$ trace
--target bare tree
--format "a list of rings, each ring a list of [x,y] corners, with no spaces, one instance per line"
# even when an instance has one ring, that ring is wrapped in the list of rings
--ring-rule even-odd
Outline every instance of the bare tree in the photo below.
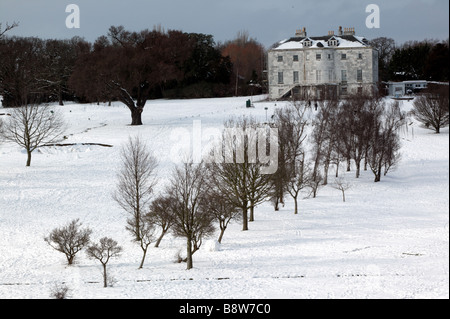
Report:
[[[44,41],[38,38],[12,37],[0,40],[0,59],[2,62],[0,65],[0,93],[3,97],[3,106],[8,107],[15,107],[22,106],[33,103],[41,103],[49,101],[50,97],[48,93],[39,88],[39,84],[36,78],[42,73],[44,64],[42,60],[42,53],[44,50]]]
[[[250,197],[248,185],[248,178],[247,165],[244,163],[240,164],[228,163],[214,163],[209,166],[210,171],[210,175],[216,185],[220,191],[234,206],[238,207],[242,215],[243,231],[248,231],[248,225],[249,197]]]
[[[62,107],[64,95],[70,94],[68,87],[68,80],[73,72],[73,68],[78,55],[83,51],[79,48],[89,44],[77,37],[75,37],[70,40],[47,40],[43,41],[43,47],[42,52],[39,57],[42,69],[39,73],[34,76],[39,90],[47,93],[53,99],[57,97],[58,102]],[[87,84],[92,86],[92,83]]]
[[[290,178],[288,184],[288,191],[294,200],[294,214],[298,214],[298,197],[300,193],[303,189],[311,187],[312,170],[310,165],[305,161],[305,154],[303,153],[299,159],[298,157],[290,168],[292,170],[289,174]]]
[[[315,198],[320,184],[324,179],[319,170],[321,164],[325,158],[325,162],[330,162],[329,156],[332,154],[328,149],[327,145],[330,145],[329,141],[330,135],[330,123],[335,120],[338,108],[338,100],[333,99],[327,100],[319,101],[319,110],[313,122],[314,129],[311,136],[313,148],[312,153],[312,159],[314,163],[312,170],[312,175],[311,186],[313,191],[312,194]]]
[[[351,184],[342,177],[339,177],[335,179],[335,182],[333,186],[332,184],[332,187],[341,191],[342,193],[343,202],[345,202],[346,201],[345,196],[345,191],[346,191],[351,188]]]
[[[103,270],[103,280],[105,289],[108,285],[107,270],[107,264],[111,258],[119,256],[123,249],[116,241],[108,237],[104,237],[100,239],[99,243],[95,243],[91,245],[87,248],[87,254],[90,258],[97,259],[102,264]]]
[[[79,221],[79,219],[75,219],[66,226],[65,227],[57,228],[53,229],[48,237],[43,238],[51,247],[60,252],[64,253],[67,259],[68,265],[72,265],[76,254],[81,250],[87,245],[88,245],[90,240],[90,236],[92,232],[90,228],[80,229],[82,224]]]
[[[363,94],[355,94],[349,96],[347,100],[342,104],[337,115],[337,119],[333,131],[337,133],[339,140],[336,145],[347,157],[348,162],[351,158],[354,162],[356,167],[356,178],[360,178],[362,160],[365,159],[371,133],[374,114],[372,111],[374,105],[378,104],[378,99],[369,95]]]
[[[236,169],[242,173],[242,178],[245,182],[247,189],[248,203],[250,212],[249,217],[250,222],[254,221],[254,208],[258,205],[268,199],[271,188],[270,181],[271,175],[265,173],[263,168],[267,166],[264,159],[269,151],[269,166],[275,166],[273,159],[274,154],[272,148],[279,146],[273,133],[269,132],[268,127],[258,124],[254,118],[248,118],[244,117],[240,119],[228,121],[225,125],[229,130],[226,129],[224,134],[225,144],[230,146],[225,152],[225,156],[231,155],[230,150],[233,149],[234,155],[232,160],[224,160],[232,165],[230,167]],[[229,134],[230,131],[234,133]]]
[[[159,245],[165,234],[168,232],[174,221],[174,214],[172,210],[172,199],[168,196],[159,196],[151,203],[149,212],[145,216],[148,222],[161,228],[161,232],[155,244],[155,247],[159,247]]]
[[[391,166],[398,162],[400,146],[398,130],[405,122],[406,116],[400,109],[398,101],[395,101],[386,108],[384,105],[379,116],[374,117],[374,123],[368,150],[368,163],[375,177],[375,182],[379,182],[381,179],[382,168],[385,167],[385,172],[387,173],[386,168]]]
[[[316,198],[318,191],[323,186],[323,177],[321,172],[319,171],[318,170],[315,174],[314,171],[314,169],[308,179],[309,183],[309,185],[308,185],[311,190],[309,196],[311,196],[314,198]]]
[[[249,180],[248,178],[249,192],[249,204],[250,212],[249,221],[252,222],[255,220],[254,214],[254,210],[256,206],[267,200],[270,192],[270,175],[262,173],[261,167],[261,163],[253,163],[248,166]]]
[[[213,224],[214,217],[206,207],[208,190],[207,177],[205,173],[205,168],[203,164],[194,164],[190,161],[175,169],[171,178],[168,193],[172,199],[172,205],[175,218],[172,230],[175,236],[185,238],[187,243],[186,247],[187,251],[187,270],[193,268],[193,254],[201,247],[202,241],[205,237],[213,234],[215,230]]]
[[[449,90],[448,85],[436,85],[430,84],[429,88],[413,102],[413,108],[412,113],[416,118],[416,119],[422,123],[428,128],[430,127],[434,129],[436,133],[440,133],[440,129],[449,125]]]
[[[127,144],[123,146],[121,153],[122,167],[118,175],[118,181],[116,189],[112,197],[129,215],[126,228],[134,237],[136,241],[141,241],[141,232],[140,228],[143,221],[143,216],[150,203],[152,196],[154,187],[156,183],[155,171],[157,167],[157,160],[147,149],[146,145],[139,136],[132,138],[130,137]]]
[[[370,41],[371,46],[378,51],[379,71],[379,75],[380,81],[386,81],[390,79],[388,74],[389,64],[396,49],[395,40],[391,38],[382,37],[378,37]]]
[[[225,123],[221,152],[222,159],[221,163],[215,163],[210,165],[211,177],[218,188],[235,206],[240,208],[242,213],[243,231],[248,230],[248,214],[250,209],[250,220],[254,220],[253,212],[255,207],[269,197],[270,187],[270,174],[266,174],[271,170],[277,167],[272,159],[278,155],[274,154],[273,148],[277,148],[277,143],[275,140],[276,134],[272,132],[268,135],[267,127],[259,127],[254,119],[244,117],[237,120],[231,119]],[[270,151],[270,155],[266,157],[268,148]],[[262,158],[268,158],[268,163]]]
[[[285,192],[289,192],[289,184],[295,172],[295,166],[303,152],[303,143],[306,138],[305,130],[308,124],[306,117],[306,106],[297,101],[287,107],[275,109],[274,120],[275,125],[278,129],[278,169],[276,173],[271,175],[271,184],[272,188],[271,195],[275,206],[275,210],[278,210],[278,204],[284,202],[284,196]]]
[[[225,196],[219,190],[213,186],[215,185],[210,185],[212,190],[208,195],[208,199],[206,202],[206,207],[214,216],[216,220],[219,224],[220,232],[218,239],[218,242],[221,243],[224,233],[227,228],[229,223],[233,220],[239,220],[241,216],[241,212],[239,208],[235,205]]]
[[[0,39],[2,38],[4,34],[14,28],[19,26],[20,25],[16,22],[11,23],[13,24],[6,23],[5,27],[2,31],[2,23],[0,23]]]
[[[340,155],[338,145],[339,145],[338,136],[336,133],[336,128],[337,122],[332,122],[334,123],[330,123],[329,127],[327,130],[327,136],[323,145],[323,149],[324,149],[322,162],[323,166],[323,174],[324,178],[323,181],[323,185],[328,185],[328,176],[329,168],[332,163],[335,163],[337,168],[340,160]],[[337,174],[338,169],[336,169]]]
[[[133,138],[130,137],[127,144],[123,147],[121,153],[122,167],[118,175],[118,181],[116,189],[113,195],[113,199],[128,213],[127,225],[126,228],[134,238],[134,241],[139,244],[143,252],[143,256],[139,268],[143,267],[148,247],[154,239],[155,227],[145,215],[152,197],[154,187],[156,183],[155,171],[157,166],[157,160],[147,149],[146,144],[138,136]]]
[[[154,242],[156,236],[155,235],[156,232],[155,225],[153,224],[151,219],[146,218],[145,213],[136,224],[139,224],[139,235],[138,233],[139,240],[135,240],[140,246],[143,253],[141,261],[138,269],[142,269],[144,264],[148,248],[152,242]]]
[[[278,129],[278,172],[272,175],[272,183],[275,196],[282,196],[284,192],[288,192],[294,200],[295,206],[294,214],[298,214],[298,196],[301,190],[307,186],[307,169],[305,165],[305,156],[303,144],[306,138],[306,130],[308,123],[306,111],[308,110],[308,107],[297,101],[285,108],[280,108],[275,111],[274,122]],[[277,204],[279,200],[275,198],[275,210],[277,210]]]
[[[65,126],[61,113],[56,109],[52,109],[47,105],[40,106],[35,104],[31,105],[27,105],[14,109],[8,121],[4,123],[4,127],[2,131],[2,136],[7,141],[15,143],[22,147],[24,147],[27,153],[27,161],[26,166],[30,166],[32,152],[41,146],[58,140],[64,132]]]
[[[100,50],[94,49],[88,61],[95,63],[94,75],[97,79],[97,84],[104,86],[100,91],[107,91],[128,107],[131,113],[131,125],[142,125],[142,115],[147,100],[158,90],[162,91],[168,83],[179,81],[183,78],[184,68],[182,67],[189,57],[189,50],[192,44],[190,36],[186,33],[174,30],[170,30],[166,32],[145,30],[138,32],[132,32],[125,30],[123,26],[110,26],[108,34],[108,38],[102,37],[104,46]],[[77,72],[84,73],[83,68],[92,69],[90,63],[77,64]]]

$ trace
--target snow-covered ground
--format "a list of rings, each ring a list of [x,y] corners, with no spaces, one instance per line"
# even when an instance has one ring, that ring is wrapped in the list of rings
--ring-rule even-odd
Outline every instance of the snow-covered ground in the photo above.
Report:
[[[111,198],[120,164],[119,153],[121,145],[131,136],[141,134],[160,161],[159,172],[161,189],[174,164],[169,153],[179,141],[173,139],[181,129],[192,131],[193,120],[201,120],[202,128],[220,126],[229,116],[247,114],[266,121],[266,106],[269,118],[276,106],[274,102],[257,102],[262,97],[253,97],[255,108],[245,109],[246,98],[148,101],[143,114],[143,127],[131,127],[129,110],[119,103],[108,106],[70,104],[60,107],[68,124],[66,143],[97,143],[112,144],[112,149],[99,146],[46,147],[34,152],[31,167],[25,168],[26,154],[15,145],[0,144],[0,298],[50,298],[50,291],[63,282],[69,287],[71,298],[387,298],[449,298],[449,132],[447,127],[439,136],[415,123],[402,133],[402,159],[400,165],[379,183],[373,183],[373,174],[366,170],[357,181],[352,171],[345,176],[354,185],[346,194],[347,201],[343,203],[339,191],[329,186],[321,188],[316,199],[301,199],[299,215],[293,215],[293,203],[290,199],[277,213],[269,203],[261,204],[255,211],[255,221],[249,224],[249,231],[243,232],[239,223],[232,224],[226,232],[221,245],[217,247],[212,237],[194,256],[194,269],[187,271],[185,264],[174,263],[177,251],[185,252],[185,240],[166,235],[159,248],[150,247],[144,269],[137,270],[142,253],[125,229],[126,215]],[[117,240],[125,249],[120,258],[112,260],[108,265],[115,282],[113,287],[103,288],[100,264],[79,252],[75,266],[67,267],[64,255],[52,249],[43,239],[53,228],[64,225],[77,217],[93,230],[92,240],[107,236]],[[410,102],[402,102],[405,109],[410,108]],[[278,102],[277,108],[285,104]]]

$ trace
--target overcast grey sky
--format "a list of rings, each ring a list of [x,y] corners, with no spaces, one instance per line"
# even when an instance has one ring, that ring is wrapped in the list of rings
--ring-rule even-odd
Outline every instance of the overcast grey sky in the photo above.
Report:
[[[16,21],[20,23],[19,27],[11,31],[9,35],[28,36],[35,36],[43,38],[69,38],[76,35],[91,41],[106,33],[111,25],[123,25],[127,30],[138,31],[160,24],[166,29],[174,29],[190,32],[212,34],[216,42],[229,40],[235,37],[238,31],[247,30],[249,34],[267,47],[276,42],[294,35],[296,29],[306,27],[308,35],[315,36],[326,35],[330,29],[336,31],[339,26],[356,28],[356,34],[371,39],[382,36],[391,37],[399,44],[409,40],[437,39],[444,40],[449,37],[449,0],[274,0],[151,0],[0,0],[0,22],[4,23]],[[68,15],[65,11],[67,4],[77,4],[80,10],[80,29],[67,29],[65,22]],[[380,28],[367,28],[365,22],[370,13],[366,13],[367,4],[377,4],[380,10]]]

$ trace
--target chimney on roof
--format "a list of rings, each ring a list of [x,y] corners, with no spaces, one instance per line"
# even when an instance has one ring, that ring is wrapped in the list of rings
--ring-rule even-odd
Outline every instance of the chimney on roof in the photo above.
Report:
[[[306,29],[304,26],[302,29],[298,30],[296,30],[296,32],[295,36],[300,37],[305,37],[307,36]]]
[[[328,31],[328,36],[333,36],[334,35],[334,31]]]
[[[355,29],[354,27],[352,28],[345,28],[344,31],[343,35],[355,35]]]
[[[339,26],[339,28],[338,35],[341,36],[343,35],[342,26]]]

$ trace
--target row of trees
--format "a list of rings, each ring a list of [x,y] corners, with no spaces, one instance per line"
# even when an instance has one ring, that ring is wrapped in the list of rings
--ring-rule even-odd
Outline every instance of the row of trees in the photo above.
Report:
[[[140,138],[130,139],[122,153],[122,164],[114,199],[128,213],[127,228],[144,253],[139,268],[143,266],[148,247],[155,242],[157,247],[165,234],[170,230],[175,236],[185,238],[187,269],[193,268],[192,256],[200,247],[204,238],[214,233],[216,224],[220,227],[219,243],[231,219],[241,219],[243,231],[248,230],[248,222],[254,220],[254,209],[262,202],[272,200],[276,211],[288,193],[293,197],[297,215],[299,195],[303,193],[315,197],[320,187],[327,184],[328,171],[331,164],[336,164],[336,177],[338,177],[340,163],[347,162],[347,171],[356,166],[356,178],[360,176],[361,170],[371,168],[376,183],[398,162],[400,147],[398,129],[405,124],[406,115],[401,111],[397,102],[387,105],[381,99],[366,97],[353,96],[344,102],[332,101],[322,101],[316,115],[306,104],[298,103],[277,110],[272,126],[277,128],[278,134],[268,134],[267,124],[262,125],[251,118],[230,119],[226,123],[221,141],[210,152],[211,157],[199,164],[187,163],[175,168],[167,186],[158,197],[154,195],[157,162]],[[264,169],[276,162],[278,168],[274,174],[266,174]],[[344,192],[344,184],[341,179],[336,187]],[[239,130],[242,134],[231,133],[230,128]]]
[[[202,241],[205,237],[211,235],[215,230],[213,223],[217,220],[222,231],[219,237],[220,242],[229,222],[236,214],[236,207],[229,205],[212,184],[204,164],[195,165],[191,163],[187,163],[174,169],[168,185],[163,194],[158,196],[153,195],[156,182],[156,173],[157,161],[140,138],[129,139],[128,144],[122,149],[122,167],[119,173],[117,187],[113,197],[118,204],[127,212],[128,216],[126,229],[130,232],[134,240],[141,247],[143,254],[139,268],[143,267],[149,245],[154,242],[157,248],[163,237],[170,229],[175,236],[186,238],[186,255],[187,269],[191,269],[193,265],[192,255],[201,247]],[[159,232],[159,236],[155,235]]]
[[[263,45],[259,43],[256,39],[250,37],[247,31],[240,31],[234,39],[218,45],[222,55],[230,57],[233,66],[232,73],[231,84],[234,85],[233,96],[257,94],[268,91],[265,87],[266,83],[264,79],[263,70],[265,70],[265,59],[266,51]]]
[[[396,133],[386,139],[374,134],[379,128],[379,123],[387,127],[387,131],[394,132],[405,123],[406,115],[400,111],[398,103],[393,103],[386,107],[381,99],[368,96],[351,96],[341,103],[335,100],[320,101],[320,109],[314,120],[310,121],[314,128],[310,139],[315,146],[314,150],[313,179],[318,185],[322,179],[317,172],[320,164],[324,165],[323,184],[327,184],[328,171],[331,164],[336,164],[336,178],[339,171],[339,165],[345,158],[348,171],[352,159],[356,166],[356,178],[360,175],[362,161],[364,158],[364,171],[377,158],[370,155],[376,147],[386,142],[387,151],[383,153],[383,162],[381,166],[385,167],[385,174],[398,160],[397,155],[398,143],[395,139]],[[272,173],[272,196],[276,210],[286,191],[296,198],[301,188],[296,182],[289,187],[289,182],[284,182],[290,174],[309,169],[305,164],[305,153],[302,149],[302,145],[306,138],[306,129],[309,123],[307,114],[308,106],[296,101],[291,107],[277,109],[273,116],[274,122],[272,126],[278,130],[278,157],[276,161],[277,171]],[[0,118],[0,141],[12,142],[24,148],[27,153],[27,166],[30,166],[32,152],[43,145],[50,144],[62,139],[66,126],[61,112],[46,105],[28,104],[12,111],[5,121]],[[438,134],[443,127],[449,126],[449,96],[448,85],[430,84],[428,89],[413,102],[413,107],[409,115],[413,116],[426,127],[432,129]],[[230,120],[224,125],[228,128],[247,128],[247,139],[256,141],[258,136],[249,136],[252,130],[254,134],[258,124],[254,119],[242,119],[238,121]],[[260,200],[255,197],[249,207],[251,220],[254,205]],[[241,189],[233,187],[244,196],[248,185],[242,185]],[[377,181],[381,179],[380,168],[373,170]],[[289,159],[301,158],[301,162],[291,163]],[[256,180],[254,182],[265,186],[265,181]],[[308,184],[303,182],[300,186]],[[252,180],[250,175],[247,179]]]
[[[13,23],[2,30],[0,25],[0,93],[3,97],[3,105],[13,107],[30,103],[58,101],[61,106],[64,100],[76,100],[82,102],[110,102],[118,99],[130,108],[133,126],[142,124],[141,116],[147,99],[163,97],[204,97],[258,94],[264,91],[265,48],[246,32],[239,32],[234,40],[216,44],[210,35],[170,30],[166,32],[161,27],[137,32],[127,31],[121,26],[110,28],[107,35],[99,37],[93,44],[78,37],[67,40],[44,40],[36,38],[6,37],[5,33],[19,24]],[[421,79],[439,81],[448,81],[448,41],[439,42],[430,40],[409,42],[397,47],[393,39],[383,37],[370,41],[380,54],[379,65],[381,81]]]
[[[164,32],[159,30],[135,32],[126,31],[123,27],[111,27],[107,36],[100,37],[94,44],[92,50],[80,57],[76,64],[69,83],[79,97],[86,101],[109,101],[117,99],[125,104],[130,110],[132,118],[132,125],[142,125],[141,115],[144,109],[146,101],[151,98],[164,96],[166,91],[182,91],[203,82],[209,85],[220,85],[229,82],[231,67],[231,63],[228,57],[223,57],[214,46],[214,42],[211,36],[200,34],[190,34],[179,31],[172,31]]]
[[[396,45],[394,39],[385,37],[380,37],[370,41],[371,45],[375,47],[379,53],[379,63],[380,81],[428,80],[429,81],[434,81],[449,82],[449,41],[428,40],[420,41],[412,41],[406,42],[401,45]]]
[[[398,163],[400,152],[400,142],[398,132],[399,128],[406,123],[406,114],[400,110],[398,102],[387,104],[380,98],[369,96],[354,95],[343,101],[329,100],[319,102],[317,114],[311,117],[311,113],[302,102],[296,102],[291,107],[279,109],[275,112],[275,124],[279,131],[278,171],[271,176],[271,188],[270,197],[277,211],[280,203],[284,203],[284,197],[288,194],[293,198],[295,205],[295,213],[298,213],[298,202],[299,194],[306,191],[308,196],[315,197],[320,187],[328,184],[329,167],[335,165],[335,178],[339,178],[340,165],[345,164],[347,172],[355,167],[355,177],[359,179],[362,169],[366,170],[370,169],[374,173],[374,182],[380,182],[382,174],[386,175],[390,169]],[[337,179],[337,188],[343,191],[345,182],[341,179]]]
[[[3,97],[3,106],[12,107],[22,106],[28,103],[41,103],[57,101],[62,105],[64,100],[73,99],[73,94],[68,85],[68,81],[73,71],[76,60],[81,54],[89,49],[89,44],[80,38],[76,37],[69,40],[43,40],[36,38],[4,37],[0,39],[0,74],[0,93]]]
[[[80,251],[86,248],[87,256],[90,258],[98,260],[101,264],[103,269],[103,281],[104,287],[108,287],[107,265],[111,258],[118,257],[121,253],[123,249],[116,241],[110,238],[106,237],[101,238],[98,243],[93,243],[90,238],[92,231],[89,227],[81,228],[82,224],[79,219],[75,219],[65,226],[53,229],[44,239],[52,248],[62,253],[66,256],[67,262],[69,266],[73,264],[76,256]]]
[[[165,31],[162,27],[136,32],[127,31],[121,26],[110,28],[107,35],[99,37],[93,44],[78,37],[67,40],[45,40],[37,38],[7,37],[5,33],[19,24],[7,25],[3,32],[0,25],[0,93],[3,97],[3,106],[14,107],[33,102],[38,103],[58,101],[61,106],[64,100],[76,100],[82,102],[110,102],[115,99],[121,101],[131,109],[134,124],[140,124],[139,116],[145,105],[146,99],[163,97],[192,98],[254,94],[262,92],[262,74],[265,48],[254,39],[251,39],[246,32],[240,32],[234,40],[216,44],[212,36],[198,33],[187,33],[175,30]]]

